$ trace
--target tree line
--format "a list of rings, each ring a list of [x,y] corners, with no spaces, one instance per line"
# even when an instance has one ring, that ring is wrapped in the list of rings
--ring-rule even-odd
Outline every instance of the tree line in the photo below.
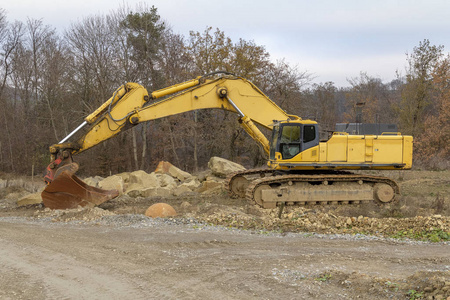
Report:
[[[63,34],[40,20],[29,19],[25,22],[9,21],[4,10],[0,8],[0,172],[30,174],[32,168],[37,172],[44,169],[49,162],[48,146],[58,142],[80,124],[86,116],[111,96],[114,91],[125,82],[138,82],[151,91],[216,71],[227,71],[251,80],[286,112],[319,121],[324,132],[333,131],[336,122],[356,122],[358,104],[364,103],[361,121],[368,123],[397,123],[402,134],[412,134],[415,139],[415,164],[427,168],[448,168],[450,155],[450,55],[444,53],[444,48],[423,40],[406,57],[405,75],[397,74],[396,79],[386,83],[363,72],[356,78],[349,79],[350,87],[338,88],[331,82],[312,84],[313,75],[283,60],[274,61],[264,46],[242,39],[234,41],[219,29],[207,28],[202,32],[191,31],[188,37],[173,32],[154,7],[140,5],[134,10],[124,7],[105,15],[93,15],[73,24]],[[263,165],[265,158],[261,150],[238,125],[235,114],[218,110],[203,110],[183,114],[139,125],[77,157],[81,164],[81,173],[105,175],[139,169],[151,171],[159,161],[166,160],[188,171],[197,171],[205,168],[210,156],[222,156],[250,167]]]

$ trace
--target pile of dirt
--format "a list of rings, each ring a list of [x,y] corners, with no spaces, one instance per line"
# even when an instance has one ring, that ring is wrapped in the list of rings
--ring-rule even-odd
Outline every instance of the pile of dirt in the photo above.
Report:
[[[410,276],[405,280],[393,281],[387,278],[374,276],[359,272],[348,273],[339,271],[331,271],[318,275],[315,279],[319,285],[323,285],[334,286],[339,289],[350,290],[356,294],[363,295],[368,299],[431,299],[429,300],[438,299],[444,300],[450,298],[450,271],[446,272],[434,271],[419,271]]]
[[[216,225],[221,225],[247,229],[260,229],[281,231],[304,232],[314,232],[328,234],[367,234],[380,236],[399,237],[414,237],[415,234],[419,240],[421,236],[432,238],[434,237],[428,235],[436,234],[436,241],[441,240],[440,233],[443,239],[445,234],[450,234],[450,217],[440,215],[426,216],[428,217],[419,216],[408,218],[376,218],[364,216],[352,217],[337,215],[336,211],[330,208],[315,207],[317,208],[301,207],[294,208],[292,207],[285,208],[281,214],[279,209],[261,209],[257,207],[247,208],[247,214],[243,209],[239,210],[235,209],[230,210],[223,207],[210,214],[198,214],[196,217],[204,222]]]
[[[98,220],[106,216],[112,216],[116,214],[98,207],[88,208],[84,208],[80,207],[76,209],[57,210],[53,210],[46,208],[41,210],[37,210],[34,214],[34,218],[39,219],[48,219],[52,222],[69,222],[74,221],[89,222],[93,221]]]
[[[413,288],[408,291],[410,296],[415,294],[417,297],[412,299],[418,299],[420,295],[424,299],[450,299],[450,271],[444,272],[437,272],[419,271],[413,275],[408,278],[408,285]]]

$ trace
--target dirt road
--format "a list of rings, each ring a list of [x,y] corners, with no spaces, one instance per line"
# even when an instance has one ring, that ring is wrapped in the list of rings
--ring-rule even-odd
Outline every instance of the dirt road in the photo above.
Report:
[[[61,211],[46,209],[41,205],[18,206],[16,201],[25,193],[32,192],[24,179],[23,184],[12,184],[10,180],[0,191],[0,299],[328,299],[450,299],[450,172],[410,171],[398,175],[403,195],[395,204],[383,206],[372,205],[286,207],[280,219],[278,209],[265,210],[240,199],[230,198],[227,193],[205,194],[194,193],[177,197],[150,198],[122,196],[104,203],[98,208]],[[173,219],[151,219],[143,215],[148,207],[157,202],[164,202],[173,206],[179,215]],[[422,239],[430,242],[397,240],[405,238]]]
[[[363,237],[359,239],[335,235],[318,236],[294,233],[283,234],[265,233],[194,224],[178,224],[169,221],[130,215],[105,217],[99,222],[86,224],[54,223],[17,217],[0,217],[0,263],[2,270],[0,277],[0,299],[7,299],[306,299],[315,298],[346,299],[359,297],[363,299],[407,299],[407,291],[432,288],[435,283],[450,284],[450,246],[446,244],[435,244],[411,242],[401,242]]]

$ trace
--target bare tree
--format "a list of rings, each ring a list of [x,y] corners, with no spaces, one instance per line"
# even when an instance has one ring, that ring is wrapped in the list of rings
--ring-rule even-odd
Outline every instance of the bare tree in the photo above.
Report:
[[[347,101],[347,117],[346,121],[353,122],[358,119],[356,115],[358,106],[362,107],[362,118],[361,122],[370,123],[391,122],[393,121],[388,119],[389,114],[385,113],[387,109],[392,109],[389,105],[389,93],[386,85],[382,83],[381,79],[369,76],[365,72],[361,72],[359,77],[353,78],[348,80],[351,85],[351,87],[346,95]]]
[[[10,104],[6,100],[6,90],[8,81],[12,72],[12,65],[13,53],[20,43],[23,33],[23,23],[19,22],[15,22],[9,25],[6,21],[6,17],[3,10],[0,10],[0,89],[0,105],[2,108],[3,115],[2,117],[4,130],[2,130],[5,136],[1,139],[5,139],[8,146],[9,164],[10,171],[15,171],[16,169],[14,163],[15,159],[13,147],[13,129],[11,126],[15,114],[9,115],[8,113]]]
[[[404,132],[412,135],[417,136],[422,132],[424,119],[426,116],[426,111],[432,103],[431,93],[433,88],[432,81],[432,72],[443,56],[443,46],[439,46],[431,45],[428,39],[420,42],[418,47],[415,47],[411,55],[407,55],[408,67],[406,77],[406,82],[402,91],[402,100],[398,109],[400,117],[401,124]]]
[[[337,108],[336,99],[337,88],[335,87],[333,82],[325,82],[327,83],[314,84],[308,89],[302,93],[303,104],[302,105],[302,117],[307,118],[312,118],[320,123],[319,124],[324,131],[332,131],[334,128],[337,121]]]

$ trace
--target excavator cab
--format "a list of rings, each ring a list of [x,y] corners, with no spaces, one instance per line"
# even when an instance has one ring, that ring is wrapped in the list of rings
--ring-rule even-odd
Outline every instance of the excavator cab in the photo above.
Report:
[[[271,160],[275,160],[276,153],[280,153],[283,160],[291,159],[300,153],[312,147],[319,145],[319,135],[318,124],[313,121],[308,121],[306,124],[305,121],[286,121],[282,122],[277,122],[273,127],[271,143],[269,156]]]

